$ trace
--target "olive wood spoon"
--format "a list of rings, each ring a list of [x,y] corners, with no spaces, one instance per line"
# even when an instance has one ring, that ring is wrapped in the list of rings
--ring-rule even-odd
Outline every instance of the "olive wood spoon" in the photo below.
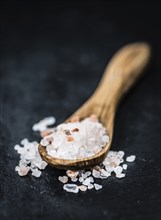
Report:
[[[118,104],[121,98],[130,88],[142,74],[150,59],[150,48],[148,44],[143,42],[139,42],[137,43],[129,44],[118,51],[113,57],[107,66],[105,70],[102,78],[98,86],[92,96],[66,121],[69,121],[71,117],[75,116],[79,116],[81,120],[86,117],[90,116],[92,114],[96,114],[101,122],[107,129],[109,137],[109,143],[104,146],[101,151],[93,156],[81,159],[66,160],[66,159],[55,158],[47,154],[46,148],[39,144],[39,150],[40,154],[45,161],[49,164],[57,168],[64,169],[80,169],[92,167],[99,164],[103,161],[107,154],[110,148],[112,141],[114,126],[114,119]]]

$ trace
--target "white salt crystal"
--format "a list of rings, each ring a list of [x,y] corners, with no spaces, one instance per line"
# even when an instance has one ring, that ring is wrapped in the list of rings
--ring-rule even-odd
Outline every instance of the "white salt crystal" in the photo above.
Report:
[[[32,175],[36,177],[40,177],[41,175],[41,171],[37,169],[35,169],[32,171]]]
[[[58,179],[60,182],[64,183],[64,184],[68,182],[68,177],[66,176],[59,176]]]
[[[90,179],[90,183],[93,183],[94,182],[94,178],[91,176],[88,178]]]
[[[87,177],[91,175],[91,171],[87,171],[86,173]]]
[[[102,185],[94,183],[94,186],[96,190],[102,189]]]
[[[125,177],[125,174],[123,173],[120,173],[116,174],[117,179],[118,178],[122,178]]]
[[[79,189],[82,191],[86,191],[87,190],[87,186],[83,185],[79,186]]]
[[[75,184],[64,184],[63,189],[67,191],[68,192],[78,193],[79,189],[79,187]]]
[[[89,177],[85,179],[82,183],[84,185],[88,186],[90,184],[91,180]]]
[[[93,177],[98,178],[100,178],[100,172],[94,169],[93,169],[92,173]]]
[[[113,172],[114,171],[116,175],[119,175],[123,170],[124,169],[120,166],[118,166],[115,168],[114,168]]]
[[[82,176],[80,177],[79,178],[79,182],[83,182],[84,180]]]
[[[78,178],[74,177],[72,178],[71,179],[72,182],[77,182]]]
[[[49,144],[48,140],[44,138],[44,139],[41,140],[40,144],[43,146],[47,146]]]
[[[29,142],[27,138],[23,138],[25,139],[22,139],[20,143],[22,144],[20,145],[25,145]]]
[[[127,170],[127,164],[123,164],[122,166],[124,170]]]
[[[20,145],[16,144],[14,147],[14,148],[17,152],[20,147]]]
[[[88,186],[88,188],[89,190],[93,188],[94,188],[94,186],[91,182]]]
[[[56,121],[54,117],[51,116],[51,117],[44,118],[44,119],[33,125],[32,129],[34,130],[32,131],[43,131],[47,129],[47,126],[53,125],[55,122]]]
[[[105,171],[107,170],[101,169],[101,178],[106,178],[110,176],[111,174],[112,173]]]
[[[130,155],[132,156],[128,156],[126,159],[127,162],[131,162],[135,161],[136,156],[134,155]]]

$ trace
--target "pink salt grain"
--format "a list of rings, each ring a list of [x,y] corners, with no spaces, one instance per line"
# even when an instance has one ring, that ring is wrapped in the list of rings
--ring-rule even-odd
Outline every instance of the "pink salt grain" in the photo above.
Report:
[[[70,120],[72,123],[77,122],[79,122],[80,119],[79,116],[73,116]]]
[[[97,115],[93,114],[90,116],[90,120],[94,122],[97,122],[98,120],[98,119]]]

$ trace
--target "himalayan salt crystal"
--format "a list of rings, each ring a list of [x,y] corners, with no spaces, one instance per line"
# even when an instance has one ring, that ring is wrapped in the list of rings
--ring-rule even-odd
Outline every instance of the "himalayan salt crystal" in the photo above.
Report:
[[[98,190],[102,189],[102,185],[94,183],[94,186],[96,190]]]
[[[76,178],[78,176],[79,172],[77,171],[67,170],[66,173],[68,177],[72,178]]]
[[[98,119],[97,115],[93,114],[90,116],[90,120],[94,122],[97,122],[98,120]]]
[[[85,191],[87,190],[87,186],[83,185],[79,186],[79,189],[84,192]]]
[[[68,182],[68,177],[66,176],[60,176],[59,175],[58,180],[64,184]]]
[[[79,129],[77,128],[75,128],[71,131],[74,132],[79,132]]]
[[[73,141],[74,141],[74,138],[71,136],[67,136],[67,141],[70,141],[68,142]]]
[[[28,166],[20,165],[22,166],[17,166],[15,167],[15,171],[17,171],[19,175],[19,176],[23,176],[27,175],[30,169],[30,167]]]
[[[52,134],[53,130],[51,129],[47,129],[43,131],[42,130],[40,134],[43,139],[44,137],[49,135]]]
[[[124,170],[127,170],[127,164],[123,164],[122,166]]]
[[[79,187],[75,184],[64,184],[63,189],[68,192],[77,193],[78,193],[79,189]]]
[[[79,122],[80,119],[79,116],[73,116],[70,120],[72,123],[77,122]]]
[[[126,159],[127,162],[131,162],[135,161],[136,156],[134,155],[130,155],[132,156],[128,156]]]

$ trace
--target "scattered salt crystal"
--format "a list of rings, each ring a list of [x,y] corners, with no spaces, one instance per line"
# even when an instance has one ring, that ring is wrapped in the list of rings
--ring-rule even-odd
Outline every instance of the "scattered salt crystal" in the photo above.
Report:
[[[93,177],[98,178],[100,178],[100,172],[94,169],[93,169],[92,173]]]
[[[14,148],[17,152],[20,147],[20,145],[16,144],[14,147]]]
[[[32,129],[34,130],[32,131],[42,131],[46,130],[48,126],[53,125],[55,122],[56,121],[54,117],[50,116],[52,117],[47,117],[37,123],[33,125]]]
[[[35,168],[32,172],[32,175],[36,177],[40,177],[41,175],[41,171],[36,168],[36,170]]]
[[[87,186],[83,185],[79,186],[79,189],[82,191],[86,191],[87,190]]]
[[[94,188],[94,186],[91,182],[88,186],[88,188],[89,190],[93,188]]]
[[[20,145],[15,145],[14,149],[20,154],[20,158],[19,165],[20,168],[16,168],[20,176],[27,175],[27,174],[31,168],[32,173],[35,177],[39,177],[41,174],[41,170],[40,172],[37,168],[41,169],[40,170],[44,169],[47,165],[48,164],[44,161],[42,159],[39,153],[38,148],[38,143],[36,142],[30,142],[26,139],[23,139],[21,142],[21,144],[25,146],[21,147]]]
[[[118,166],[115,168],[114,168],[113,172],[114,171],[116,175],[119,175],[123,170],[124,169],[120,166]]]
[[[22,139],[20,143],[22,144],[20,145],[25,145],[29,143],[27,142],[29,142],[27,138],[23,138],[25,139]]]
[[[87,177],[91,175],[91,171],[87,171],[86,173]]]
[[[132,156],[128,156],[126,159],[127,162],[131,162],[135,161],[136,156],[134,155],[130,155]]]
[[[30,167],[22,165],[18,166],[15,167],[15,171],[17,171],[20,176],[24,176],[27,175],[30,169]]]
[[[118,178],[122,178],[125,177],[125,174],[123,173],[120,173],[116,174],[117,179]]]
[[[88,178],[90,179],[90,183],[93,183],[94,182],[94,178],[91,176]]]
[[[91,183],[91,179],[89,177],[85,179],[82,183],[82,184],[87,186]]]
[[[77,171],[67,170],[66,173],[68,177],[72,178],[76,177],[75,178],[78,176],[79,172]]]
[[[78,193],[79,189],[79,187],[75,184],[64,184],[63,189],[67,191],[68,192]]]
[[[94,183],[94,186],[96,190],[102,189],[102,185]]]
[[[109,177],[111,174],[112,173],[105,171],[107,170],[101,169],[101,177],[102,179],[105,178]]]
[[[72,178],[71,179],[72,182],[77,182],[78,178],[74,177]]]
[[[66,176],[60,176],[59,175],[58,180],[64,184],[68,182],[68,177]]]
[[[84,180],[82,176],[80,177],[79,178],[79,182],[83,182]]]
[[[123,164],[122,166],[124,170],[127,170],[127,164]]]

